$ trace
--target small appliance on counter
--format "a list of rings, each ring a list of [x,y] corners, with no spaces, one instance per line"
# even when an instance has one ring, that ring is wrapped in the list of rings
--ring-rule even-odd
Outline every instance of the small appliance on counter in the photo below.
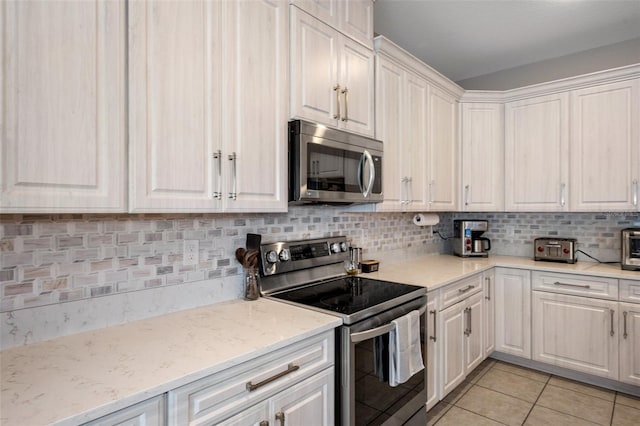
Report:
[[[461,257],[488,257],[488,252],[491,248],[491,243],[489,239],[485,237],[480,236],[488,230],[488,221],[484,220],[454,220],[454,227],[453,250],[454,254]]]
[[[622,249],[621,264],[623,270],[640,270],[640,228],[629,228],[621,230],[621,245]]]
[[[549,261],[573,264],[577,261],[577,253],[576,249],[577,243],[577,239],[567,238],[538,238],[534,240],[534,261]]]

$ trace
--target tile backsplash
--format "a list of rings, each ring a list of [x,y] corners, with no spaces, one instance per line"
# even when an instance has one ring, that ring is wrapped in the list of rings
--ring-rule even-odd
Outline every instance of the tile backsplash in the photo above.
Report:
[[[290,240],[339,235],[346,235],[353,245],[363,247],[365,258],[393,259],[424,254],[451,253],[451,242],[433,234],[432,230],[446,237],[452,235],[452,220],[458,218],[489,219],[489,230],[486,234],[492,241],[492,255],[532,256],[532,240],[540,235],[578,238],[579,248],[602,261],[620,261],[620,229],[631,226],[640,226],[640,215],[636,213],[589,214],[579,213],[440,213],[440,224],[434,227],[418,227],[412,224],[412,213],[353,213],[339,207],[289,207],[289,213],[270,214],[28,215],[0,215],[0,310],[2,314],[2,348],[24,344],[239,297],[242,293],[242,271],[234,256],[235,249],[245,245],[246,233],[260,233],[265,241]],[[198,240],[199,264],[185,265],[183,253],[184,240]],[[591,261],[580,254],[579,261]]]

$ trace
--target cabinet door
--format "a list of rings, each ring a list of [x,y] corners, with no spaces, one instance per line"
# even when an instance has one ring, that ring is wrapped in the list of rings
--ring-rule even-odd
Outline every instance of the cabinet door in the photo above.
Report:
[[[539,361],[615,380],[618,380],[618,317],[616,313],[618,302],[535,291],[533,295],[533,359]]]
[[[635,385],[640,387],[640,304],[620,303],[619,306],[620,313],[619,320],[619,339],[620,343],[619,348],[619,380],[623,382]]]
[[[110,414],[88,423],[83,426],[161,426],[166,424],[166,416],[165,411],[166,407],[164,394],[139,403]]]
[[[465,365],[465,332],[467,325],[467,319],[464,302],[461,302],[439,312],[440,328],[439,336],[442,340],[440,344],[441,349],[440,358],[440,386],[439,399],[443,398],[463,381],[466,376]]]
[[[268,402],[263,402],[244,410],[237,414],[216,424],[219,426],[264,426],[270,417]]]
[[[504,108],[502,104],[466,103],[462,105],[462,164],[461,168],[462,176],[462,202],[461,206],[463,211],[504,211]]]
[[[495,283],[495,305],[501,308],[496,310],[495,337],[495,350],[524,358],[531,359],[531,286],[530,271],[526,270],[498,268],[496,272]]]
[[[447,211],[457,210],[458,192],[458,160],[457,116],[458,105],[454,97],[435,87],[431,87],[429,95],[429,108],[428,115],[429,137],[428,145],[429,201],[432,210]]]
[[[220,3],[204,1],[174,1],[150,2],[137,1],[129,3],[130,177],[130,210],[135,212],[146,211],[214,211],[222,206],[213,193],[222,190],[222,160],[212,158],[219,148],[220,138],[219,108],[220,54]]]
[[[33,1],[11,1],[0,4],[0,74],[2,85],[0,98],[0,213],[109,212],[126,212],[125,188],[126,182],[125,144],[126,132],[125,81],[126,5],[122,2],[83,1],[76,0],[61,2]]]
[[[404,139],[403,134],[404,130],[404,89],[405,71],[386,58],[379,55],[376,60],[376,138],[382,140],[384,144],[383,179],[383,187],[384,201],[376,206],[378,211],[398,211],[402,209],[406,198],[404,182],[402,178],[406,176],[402,167],[402,152]]]
[[[439,355],[438,350],[440,343],[437,326],[441,315],[438,311],[438,297],[439,293],[437,290],[427,294],[427,323],[426,356],[427,360],[425,367],[427,370],[426,384],[427,400],[426,404],[428,410],[435,406],[439,400],[438,395],[438,389],[440,376],[439,373]]]
[[[484,317],[483,331],[484,353],[486,359],[495,349],[495,269],[490,271],[486,271],[483,275],[484,280],[483,285],[484,307],[483,317]]]
[[[338,88],[339,82],[337,51],[339,34],[332,28],[294,7],[291,11],[291,44],[290,48],[291,62],[291,94],[290,113],[292,117],[305,119],[334,127],[338,125],[338,104],[343,96]]]
[[[334,411],[334,368],[332,367],[284,391],[272,398],[270,405],[270,422],[283,424],[296,425],[323,426],[330,426],[335,422]]]
[[[340,36],[340,60],[339,64],[340,72],[339,84],[340,84],[339,125],[347,130],[373,137],[375,132],[374,121],[374,51],[346,37]]]
[[[485,353],[483,345],[484,305],[484,294],[481,292],[469,297],[465,303],[465,307],[468,324],[466,328],[465,353],[465,376],[481,363],[485,358]]]
[[[424,166],[427,162],[427,110],[429,87],[426,80],[411,73],[406,73],[406,108],[403,117],[404,136],[400,155],[402,156],[401,167],[406,178],[404,185],[406,205],[406,209],[412,211],[426,211],[429,207],[426,190],[427,175],[428,169]]]
[[[283,0],[272,1],[259,0],[257,1],[223,2],[225,16],[223,30],[225,35],[224,52],[225,63],[222,82],[224,105],[222,112],[223,141],[222,146],[223,160],[228,171],[226,188],[223,197],[225,211],[287,211],[287,167],[286,162],[288,103],[289,4]]]
[[[569,203],[568,198],[572,196],[568,192],[568,94],[564,93],[507,103],[505,109],[505,211],[567,211]]]
[[[373,0],[335,0],[338,5],[340,16],[340,28],[342,32],[370,48],[373,43],[373,26],[374,22],[373,7]]]
[[[571,209],[577,211],[637,210],[638,206],[637,181],[640,174],[640,100],[639,79],[571,91]]]

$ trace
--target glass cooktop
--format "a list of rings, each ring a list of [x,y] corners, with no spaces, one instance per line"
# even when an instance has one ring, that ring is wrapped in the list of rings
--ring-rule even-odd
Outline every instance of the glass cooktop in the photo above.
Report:
[[[346,276],[327,281],[323,281],[303,287],[270,295],[275,298],[341,314],[348,315],[363,311],[415,292],[418,297],[426,291],[422,287],[404,284],[400,284],[354,276]]]

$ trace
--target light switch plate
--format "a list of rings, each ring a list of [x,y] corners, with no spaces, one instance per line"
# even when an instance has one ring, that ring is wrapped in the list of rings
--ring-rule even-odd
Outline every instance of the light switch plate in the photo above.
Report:
[[[183,257],[183,265],[194,265],[199,263],[199,240],[184,240]]]

